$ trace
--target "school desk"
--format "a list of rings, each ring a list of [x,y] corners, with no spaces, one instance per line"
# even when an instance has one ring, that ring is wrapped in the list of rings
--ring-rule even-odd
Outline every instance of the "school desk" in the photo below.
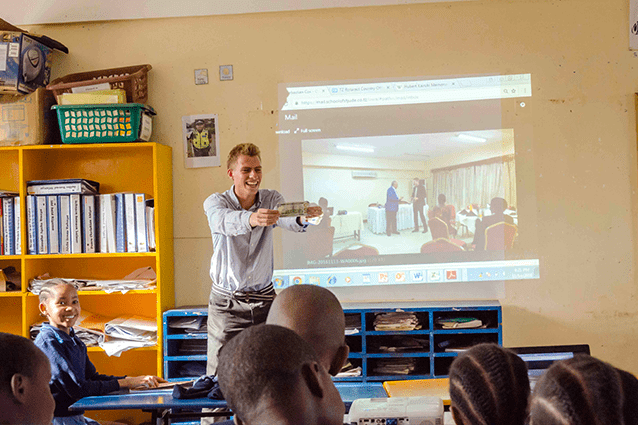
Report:
[[[84,397],[69,407],[70,411],[93,410],[113,410],[138,409],[151,412],[154,425],[159,418],[163,424],[169,424],[169,419],[180,418],[199,418],[207,416],[228,416],[223,412],[188,412],[192,410],[197,410],[203,408],[227,408],[226,402],[222,400],[215,400],[206,398],[190,399],[173,399],[171,388],[162,390],[153,390],[111,395]],[[337,382],[335,384],[348,411],[354,400],[361,398],[386,398],[387,396],[382,383],[365,383]]]

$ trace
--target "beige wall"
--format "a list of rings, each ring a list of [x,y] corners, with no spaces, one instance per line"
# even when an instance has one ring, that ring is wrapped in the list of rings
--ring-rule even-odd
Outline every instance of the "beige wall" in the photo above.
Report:
[[[536,181],[541,264],[541,280],[505,282],[504,337],[505,345],[576,343],[589,342],[595,355],[638,374],[638,367],[633,359],[638,349],[635,224],[637,173],[634,93],[638,90],[638,57],[628,50],[628,2],[624,0],[493,0],[485,1],[275,13],[265,14],[39,26],[29,28],[64,42],[72,52],[56,61],[54,77],[78,71],[142,63],[152,63],[149,103],[158,111],[153,139],[173,147],[176,295],[177,305],[206,303],[209,286],[207,272],[211,246],[209,231],[200,205],[208,194],[230,187],[224,168],[184,169],[181,145],[180,119],[183,114],[219,113],[222,156],[237,142],[253,141],[262,147],[266,187],[279,187],[277,144],[274,130],[277,120],[277,82],[384,77],[496,73],[531,73],[534,93],[534,158],[536,174],[517,177]],[[380,294],[386,299],[428,299],[424,289]],[[216,82],[218,65],[234,64],[235,81]],[[208,68],[212,79],[208,86],[193,85],[194,68]]]

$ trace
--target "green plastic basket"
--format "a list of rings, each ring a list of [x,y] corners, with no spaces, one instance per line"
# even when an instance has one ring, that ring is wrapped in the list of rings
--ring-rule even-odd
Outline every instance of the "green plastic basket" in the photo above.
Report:
[[[63,143],[100,143],[149,141],[152,130],[152,116],[156,114],[151,106],[135,103],[121,104],[59,105],[51,106],[57,113],[59,126]]]

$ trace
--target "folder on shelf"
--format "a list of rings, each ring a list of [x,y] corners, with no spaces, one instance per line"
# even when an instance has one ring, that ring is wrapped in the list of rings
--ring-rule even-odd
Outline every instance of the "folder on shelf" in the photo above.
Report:
[[[137,252],[136,232],[135,225],[135,194],[131,193],[124,193],[124,206],[125,222],[126,244],[126,252]]]
[[[0,200],[0,255],[5,255],[5,250],[4,245],[5,241],[4,230],[4,219],[3,208],[3,204]]]
[[[59,243],[59,219],[58,200],[57,195],[47,195],[47,224],[48,228],[49,250],[49,254],[59,254],[60,250]]]
[[[100,196],[100,226],[101,230],[100,239],[101,252],[115,253],[116,252],[116,216],[115,218],[116,210],[116,202],[114,194],[104,194]]]
[[[149,251],[156,251],[155,230],[154,205],[154,199],[150,198],[145,201],[146,207],[145,206],[146,214],[146,218],[148,242]]]
[[[14,198],[14,228],[15,250],[15,255],[21,255],[22,253],[21,238],[22,240],[21,225],[21,210],[20,197],[18,196]]]
[[[49,195],[72,194],[94,194],[99,193],[99,183],[91,180],[81,179],[60,179],[56,180],[36,180],[27,182],[27,194],[32,195]]]
[[[3,237],[4,255],[15,255],[14,226],[14,220],[13,197],[1,197],[2,205]]]
[[[37,254],[49,254],[48,239],[47,207],[46,196],[38,195],[36,197],[36,224],[37,246]]]
[[[68,195],[61,195],[58,197],[59,211],[59,225],[60,229],[59,233],[60,237],[59,241],[61,254],[71,254],[71,238],[70,199]]]
[[[33,255],[37,254],[37,235],[36,204],[36,200],[34,195],[27,195],[26,201],[27,215],[27,246],[28,254]]]
[[[382,384],[389,397],[419,397],[423,396],[434,397],[438,397],[442,399],[445,405],[450,405],[449,382],[449,378],[437,378],[433,379],[404,380],[396,381],[386,381]]]
[[[82,212],[81,203],[82,205],[81,195],[77,194],[69,195],[70,221],[70,241],[71,253],[83,253],[82,242]]]
[[[88,253],[96,253],[96,232],[95,195],[82,195],[82,218],[83,222],[82,224],[84,248],[83,252]]]
[[[135,193],[135,222],[136,232],[137,252],[149,252],[148,243],[147,233],[146,216],[146,195],[142,193]]]
[[[125,221],[124,193],[117,193],[114,194],[116,201],[116,223],[115,221],[116,229],[116,252],[121,253],[126,252],[126,244]]]

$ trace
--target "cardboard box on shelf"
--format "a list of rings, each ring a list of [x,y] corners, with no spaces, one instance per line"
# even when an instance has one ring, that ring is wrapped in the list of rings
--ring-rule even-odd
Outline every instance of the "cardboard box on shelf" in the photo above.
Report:
[[[30,93],[39,87],[47,86],[50,78],[53,49],[68,53],[68,49],[60,43],[46,36],[31,34],[0,19],[0,92],[17,93]]]
[[[51,111],[51,106],[56,103],[52,93],[43,88],[38,88],[35,92],[27,95],[0,95],[0,146],[11,146],[45,144],[60,144],[60,138],[55,111]]]

